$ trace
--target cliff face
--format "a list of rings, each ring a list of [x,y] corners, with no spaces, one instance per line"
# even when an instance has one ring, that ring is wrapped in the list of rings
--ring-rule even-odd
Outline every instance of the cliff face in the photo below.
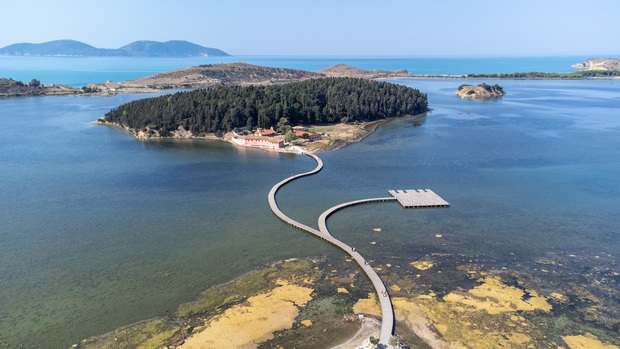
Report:
[[[482,100],[495,98],[500,97],[506,94],[501,86],[497,85],[489,85],[484,83],[477,86],[469,85],[464,84],[464,85],[459,86],[458,90],[454,93],[458,96],[462,98],[471,99],[478,99]]]
[[[610,58],[595,58],[593,59],[589,59],[585,62],[577,63],[571,66],[571,67],[579,69],[594,70],[620,70],[620,59]]]

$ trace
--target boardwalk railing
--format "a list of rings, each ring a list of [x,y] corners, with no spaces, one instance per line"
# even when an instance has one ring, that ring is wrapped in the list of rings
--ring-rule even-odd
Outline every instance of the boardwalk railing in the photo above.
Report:
[[[352,247],[333,237],[329,231],[326,222],[330,215],[343,208],[367,203],[399,201],[405,207],[429,208],[434,207],[449,207],[448,203],[430,190],[390,190],[391,197],[367,199],[348,202],[332,207],[320,215],[318,222],[319,230],[296,221],[287,216],[279,209],[275,197],[279,189],[286,184],[294,180],[317,173],[323,168],[323,162],[319,157],[313,154],[301,152],[317,161],[317,167],[311,171],[291,176],[273,186],[268,195],[268,201],[271,209],[276,216],[288,224],[312,234],[338,247],[350,256],[357,263],[367,276],[373,285],[378,296],[381,308],[382,316],[381,330],[379,340],[379,348],[386,348],[394,332],[395,318],[389,292],[376,272],[360,254]]]
[[[371,281],[377,293],[380,303],[382,311],[382,324],[380,338],[380,343],[384,348],[393,334],[394,324],[394,316],[390,298],[386,288],[377,274],[362,256],[352,247],[333,237],[327,229],[326,220],[332,213],[342,208],[353,205],[376,201],[395,201],[395,198],[388,198],[361,200],[340,205],[333,207],[321,215],[319,219],[320,231],[296,221],[285,215],[279,208],[276,201],[275,196],[278,190],[286,184],[294,180],[317,173],[323,168],[323,162],[319,157],[313,154],[305,153],[317,162],[317,166],[314,170],[304,173],[294,175],[281,181],[272,187],[268,196],[268,201],[271,209],[278,218],[291,225],[299,229],[303,230],[323,239],[338,247],[350,255],[357,263],[366,274]]]

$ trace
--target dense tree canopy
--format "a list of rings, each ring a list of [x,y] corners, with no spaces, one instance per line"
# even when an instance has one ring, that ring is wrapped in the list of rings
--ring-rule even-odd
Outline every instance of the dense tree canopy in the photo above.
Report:
[[[0,78],[0,97],[14,96],[33,95],[41,94],[45,92],[38,88],[41,86],[40,81],[34,79],[29,83],[25,83],[21,81],[10,79]]]
[[[505,92],[501,86],[497,84],[491,85],[484,83],[483,83],[478,85],[478,86],[483,88],[487,91],[491,93],[505,94]],[[468,84],[467,84],[463,84],[458,87],[459,91],[468,86],[473,86]]]
[[[266,128],[277,125],[282,118],[287,118],[290,125],[303,124],[316,124],[363,121],[417,114],[427,111],[427,96],[416,89],[390,83],[350,78],[322,78],[280,85],[260,86],[243,86],[220,87],[206,90],[202,89],[134,101],[117,107],[106,114],[102,120],[138,130],[155,129],[163,136],[168,136],[170,132],[182,127],[196,135],[229,131],[236,127],[255,126]]]

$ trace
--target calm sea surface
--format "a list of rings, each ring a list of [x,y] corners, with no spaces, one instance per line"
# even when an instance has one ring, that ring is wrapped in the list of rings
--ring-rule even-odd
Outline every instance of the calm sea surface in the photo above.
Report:
[[[308,157],[237,148],[224,142],[188,140],[137,141],[124,132],[90,123],[118,104],[154,95],[126,94],[113,97],[47,97],[0,99],[0,347],[59,348],[143,319],[173,313],[179,303],[193,300],[202,289],[227,281],[268,262],[291,257],[339,255],[339,251],[280,222],[269,210],[266,197],[271,186],[286,176],[315,167]],[[314,227],[321,212],[340,202],[386,195],[389,189],[431,188],[453,205],[449,210],[404,210],[397,204],[364,205],[339,212],[330,219],[330,230],[344,241],[358,246],[368,258],[381,261],[388,255],[417,259],[428,253],[457,253],[490,257],[505,265],[533,260],[549,252],[618,254],[620,214],[620,81],[615,80],[569,81],[498,81],[509,94],[493,102],[460,100],[452,93],[464,80],[392,80],[428,92],[431,110],[425,118],[397,120],[384,125],[362,142],[322,155],[326,167],[319,174],[288,185],[277,196],[285,213]],[[29,81],[33,78],[78,86],[91,82],[128,79],[195,64],[240,61],[256,64],[315,70],[343,62],[362,68],[405,69],[418,73],[464,73],[530,71],[572,71],[569,65],[589,57],[464,59],[235,57],[198,60],[0,57],[0,76]]]
[[[571,72],[577,70],[570,67],[574,63],[584,61],[591,57],[584,56],[562,57],[539,57],[533,58],[523,57],[465,58],[355,57],[339,57],[293,56],[289,57],[273,56],[243,56],[192,58],[157,58],[95,57],[88,58],[68,57],[22,57],[0,56],[0,77],[11,78],[23,81],[29,81],[35,78],[44,83],[56,83],[77,86],[108,81],[123,81],[151,75],[175,69],[204,64],[242,62],[259,65],[316,71],[337,64],[346,64],[363,69],[406,70],[416,74],[451,74],[521,72],[539,71],[544,72]]]

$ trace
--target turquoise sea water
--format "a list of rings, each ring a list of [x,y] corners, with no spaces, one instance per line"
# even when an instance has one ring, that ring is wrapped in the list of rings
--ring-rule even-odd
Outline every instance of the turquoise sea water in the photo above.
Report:
[[[270,56],[244,56],[193,58],[170,58],[82,57],[22,57],[0,56],[0,77],[29,81],[35,78],[44,83],[56,83],[77,86],[83,86],[89,83],[98,83],[108,81],[123,81],[151,75],[175,69],[204,64],[242,62],[264,66],[279,67],[315,71],[337,64],[347,64],[358,68],[367,69],[399,70],[404,69],[416,74],[458,74],[481,73],[524,72],[536,71],[561,73],[575,71],[570,65],[593,57],[580,56],[562,57],[508,57],[476,58],[366,57],[340,57],[292,56],[288,57]]]
[[[0,347],[60,348],[139,320],[172,313],[181,302],[193,300],[201,290],[229,280],[266,263],[282,258],[340,254],[337,250],[280,222],[269,210],[266,197],[271,186],[285,176],[315,167],[310,158],[238,148],[223,142],[187,140],[138,141],[121,131],[89,123],[111,108],[130,100],[153,96],[124,94],[113,97],[43,97],[0,100],[0,310]],[[326,166],[319,174],[287,185],[277,197],[287,215],[313,226],[321,212],[340,202],[386,195],[389,189],[431,188],[453,205],[447,210],[404,210],[397,204],[364,205],[339,212],[330,219],[330,230],[369,258],[384,263],[394,256],[414,260],[429,253],[454,253],[491,258],[501,265],[523,264],[557,251],[578,255],[608,253],[614,257],[620,249],[618,207],[620,203],[620,84],[617,80],[560,81],[498,81],[509,94],[495,101],[470,101],[454,97],[453,92],[463,80],[392,80],[428,92],[431,112],[423,118],[397,120],[384,125],[363,141],[321,156]],[[104,72],[119,81],[125,63],[87,65],[86,58],[65,73],[68,84],[79,85]],[[304,69],[343,59],[258,57],[263,61]],[[540,61],[523,59],[521,70],[513,59],[504,71],[560,71],[558,61],[579,62],[578,58],[555,59],[551,69],[526,69]],[[368,68],[417,70],[401,66],[401,58],[348,59],[377,64]],[[168,67],[146,61],[127,66],[130,75]],[[456,68],[445,61],[429,62],[422,69],[456,74]],[[42,73],[56,76],[55,63],[38,58]],[[467,72],[484,67],[481,62],[454,59]],[[0,67],[17,79],[19,71],[4,64],[17,58],[0,57]]]

